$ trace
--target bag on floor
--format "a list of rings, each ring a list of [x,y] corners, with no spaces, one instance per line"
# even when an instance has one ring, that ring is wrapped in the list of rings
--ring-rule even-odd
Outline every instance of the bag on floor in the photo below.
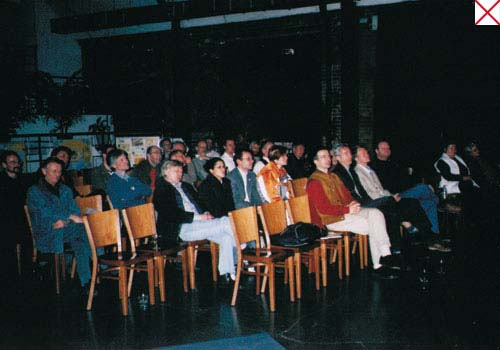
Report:
[[[278,235],[273,236],[273,244],[291,247],[297,247],[301,246],[306,245],[318,239],[327,235],[326,231],[313,224],[307,223],[299,222],[294,224],[290,225],[282,232]]]

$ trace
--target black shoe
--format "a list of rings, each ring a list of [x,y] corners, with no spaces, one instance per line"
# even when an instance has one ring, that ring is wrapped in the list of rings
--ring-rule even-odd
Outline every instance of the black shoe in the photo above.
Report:
[[[399,274],[397,274],[394,270],[389,268],[385,266],[380,267],[380,268],[373,270],[373,275],[377,278],[388,280],[392,280],[397,279],[399,278]]]
[[[380,258],[380,264],[388,268],[395,269],[399,270],[401,266],[401,260],[400,255],[389,255]]]

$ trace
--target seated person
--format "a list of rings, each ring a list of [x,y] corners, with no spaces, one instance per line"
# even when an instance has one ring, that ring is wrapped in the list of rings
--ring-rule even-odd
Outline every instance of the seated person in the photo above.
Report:
[[[439,186],[449,199],[457,199],[461,200],[467,215],[477,215],[482,214],[478,204],[481,203],[480,187],[474,180],[467,165],[463,159],[456,154],[456,143],[449,142],[444,148],[444,151],[440,158],[435,162],[434,166],[440,176]]]
[[[226,167],[223,160],[220,158],[210,158],[205,164],[205,170],[208,174],[204,181],[201,184],[199,190],[199,198],[202,209],[211,213],[216,218],[227,216],[229,211],[235,210],[230,180],[226,178]]]
[[[235,145],[235,140],[231,138],[227,138],[224,142],[223,149],[224,147],[224,152],[221,156],[222,159],[225,163],[227,167],[228,171],[232,171],[235,167],[235,165],[233,159],[236,146]]]
[[[465,146],[465,159],[470,171],[471,175],[475,182],[479,185],[484,198],[496,201],[500,190],[500,175],[498,170],[486,160],[481,157],[479,146],[476,143],[470,142]]]
[[[27,196],[27,204],[29,208],[36,248],[43,253],[64,253],[64,243],[69,243],[75,253],[78,275],[81,285],[85,287],[84,291],[88,293],[88,285],[90,278],[89,260],[91,256],[91,252],[87,236],[83,226],[79,208],[74,200],[71,189],[60,181],[64,163],[57,158],[51,157],[43,162],[41,168],[43,175],[36,184],[29,188]]]
[[[163,160],[168,160],[172,149],[172,142],[170,138],[166,137],[161,140],[159,145],[162,151],[163,156],[162,159]]]
[[[183,164],[183,174],[182,181],[189,183],[192,187],[197,187],[198,184],[196,172],[194,165],[190,157],[186,157],[182,150],[176,149],[171,152],[170,156],[170,160],[177,160]]]
[[[206,137],[207,149],[207,156],[211,158],[220,157],[220,153],[217,150],[217,146],[212,137]]]
[[[108,166],[113,170],[113,174],[108,181],[106,190],[115,209],[121,209],[138,205],[144,204],[148,196],[152,194],[151,188],[134,177],[129,176],[126,172],[130,169],[130,165],[127,152],[117,149],[110,152],[107,157]]]
[[[383,187],[393,193],[399,193],[401,198],[412,198],[418,200],[428,219],[431,224],[431,231],[434,233],[439,233],[439,224],[438,220],[437,207],[439,201],[431,186],[423,183],[415,183],[403,169],[399,164],[390,159],[391,155],[391,150],[390,145],[386,140],[379,141],[375,150],[376,157],[369,164],[372,169],[376,172]]]
[[[151,189],[153,191],[155,187],[155,183],[156,179],[159,175],[160,171],[160,164],[162,156],[161,149],[157,146],[152,145],[147,148],[146,159],[141,161],[138,165],[134,167],[129,175],[136,178],[144,184],[148,185]]]
[[[208,174],[204,168],[205,163],[211,158],[206,155],[207,149],[207,144],[205,140],[204,139],[200,139],[197,144],[196,148],[196,152],[197,152],[195,157],[192,161],[193,164],[196,172],[197,180],[201,182],[202,181],[206,178]]]
[[[63,167],[61,176],[60,181],[64,184],[70,188],[73,194],[73,197],[76,197],[80,195],[76,190],[74,186],[73,178],[68,170],[67,170],[69,166],[73,152],[71,149],[65,146],[58,146],[51,151],[50,157],[54,157],[62,161]],[[39,179],[44,177],[41,167],[37,172],[34,178],[35,184],[37,184]]]
[[[107,182],[112,174],[112,170],[109,166],[106,161],[107,155],[110,151],[117,149],[112,145],[104,145],[102,149],[102,154],[101,152],[102,160],[102,164],[98,166],[91,169],[91,183],[93,191],[100,190],[103,195],[107,187]]]
[[[311,167],[305,156],[305,144],[298,142],[293,144],[292,150],[292,154],[290,154],[288,158],[288,162],[286,166],[286,170],[292,179],[297,179],[306,177],[310,175]]]
[[[253,156],[254,163],[260,160],[260,146],[259,142],[255,141],[251,141],[248,149],[250,150]]]
[[[288,158],[287,149],[282,146],[275,145],[270,148],[269,153],[269,163],[261,170],[257,176],[257,181],[261,196],[268,203],[277,201],[288,198],[288,192],[286,184],[291,178],[286,171],[285,167],[287,164]]]
[[[253,163],[252,155],[249,149],[241,149],[236,151],[234,159],[236,166],[236,168],[229,172],[227,176],[231,183],[233,199],[235,208],[238,209],[262,204],[262,200],[257,188],[257,179],[255,173],[252,171]]]
[[[255,162],[253,170],[256,175],[258,175],[260,171],[263,167],[269,163],[269,151],[273,145],[274,145],[272,141],[266,139],[261,142],[261,155],[260,160]]]
[[[163,177],[159,179],[153,197],[153,203],[158,214],[157,229],[160,239],[166,241],[177,241],[178,236],[185,241],[194,241],[207,239],[219,244],[219,263],[218,268],[221,275],[229,274],[234,280],[235,272],[233,249],[235,245],[234,237],[228,216],[216,218],[208,212],[203,212],[199,204],[196,192],[190,184],[181,181],[183,174],[183,165],[178,161],[173,160],[165,162],[162,166],[161,172]]]
[[[384,215],[376,208],[361,208],[360,203],[354,200],[340,178],[336,174],[328,173],[331,166],[331,159],[327,148],[320,148],[313,154],[316,170],[309,178],[306,189],[309,199],[312,222],[321,227],[326,226],[329,230],[349,231],[361,234],[368,234],[373,268],[379,276],[390,279],[398,277],[389,269],[382,266],[389,262],[391,253],[391,244],[386,229]]]
[[[368,165],[370,158],[367,149],[361,146],[355,146],[355,155],[356,165],[354,169],[364,190],[366,191],[369,197],[374,200],[386,198],[386,202],[380,206],[390,210],[394,208],[398,216],[402,221],[401,223],[410,234],[416,233],[418,229],[423,230],[428,229],[430,225],[417,200],[407,198],[403,199],[397,194],[393,194],[388,190],[383,188],[376,173]],[[385,210],[379,207],[383,211]]]

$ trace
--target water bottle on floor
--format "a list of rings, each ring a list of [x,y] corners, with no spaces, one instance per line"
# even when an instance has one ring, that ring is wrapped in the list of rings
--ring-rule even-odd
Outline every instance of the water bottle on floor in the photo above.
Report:
[[[138,302],[140,307],[140,309],[145,311],[148,307],[149,302],[149,298],[147,294],[145,293],[141,293],[138,298]]]

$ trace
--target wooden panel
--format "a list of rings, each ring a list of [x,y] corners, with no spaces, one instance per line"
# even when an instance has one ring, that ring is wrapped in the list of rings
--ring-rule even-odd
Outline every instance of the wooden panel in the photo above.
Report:
[[[124,221],[127,217],[128,225],[127,229],[129,229],[134,239],[139,239],[145,237],[151,236],[156,234],[156,225],[155,218],[154,207],[152,203],[148,203],[142,205],[130,207],[123,210],[124,216]]]
[[[311,223],[311,219],[309,203],[308,196],[306,195],[295,197],[296,198],[291,198],[286,202],[287,209],[292,219],[293,223],[302,222]]]
[[[83,218],[86,230],[92,237],[96,247],[102,247],[112,245],[118,245],[118,251],[121,251],[120,223],[118,209],[111,210],[88,215]]]
[[[239,244],[246,243],[252,241],[256,241],[257,247],[260,247],[260,242],[258,229],[257,216],[256,211],[254,206],[236,210],[229,212],[229,216],[235,236],[238,238]]]
[[[262,223],[264,227],[264,231],[270,235],[278,234],[282,232],[287,226],[285,206],[284,202],[280,200],[276,202],[264,204],[259,207],[259,212]]]
[[[292,186],[295,198],[296,197],[302,196],[307,194],[306,191],[306,183],[307,185],[308,178],[301,178],[293,180],[292,181]]]
[[[86,215],[86,212],[87,208],[94,210],[97,212],[102,212],[102,196],[100,195],[93,195],[95,196],[85,197],[79,197],[75,198],[75,200],[80,209],[81,213],[82,216]]]

